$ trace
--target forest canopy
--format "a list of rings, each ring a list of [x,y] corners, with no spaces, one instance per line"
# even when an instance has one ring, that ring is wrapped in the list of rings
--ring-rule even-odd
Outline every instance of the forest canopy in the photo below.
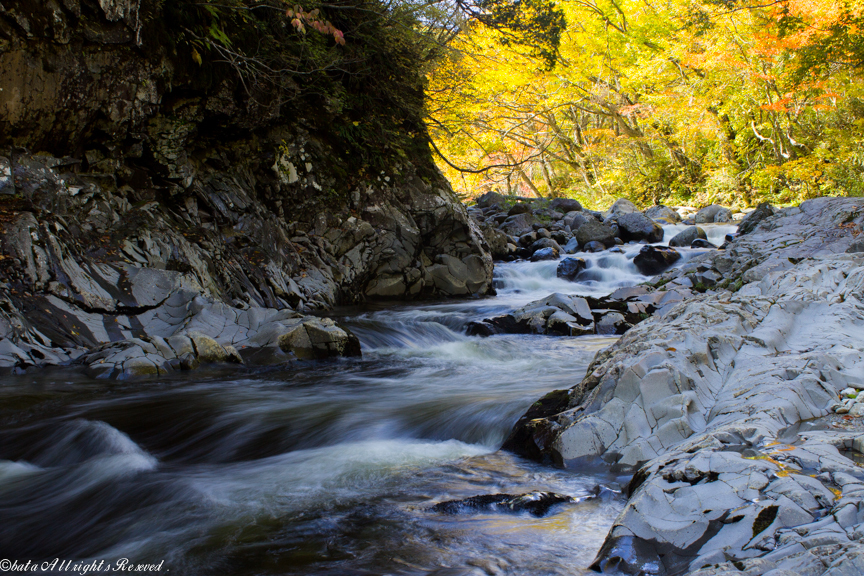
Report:
[[[530,40],[544,37],[543,29],[501,29],[483,18],[466,19],[430,75],[427,90],[427,124],[440,155],[439,165],[458,191],[469,197],[491,190],[522,195],[573,196],[595,206],[624,195],[644,205],[662,202],[700,204],[718,202],[743,206],[766,200],[783,204],[825,194],[864,195],[864,85],[864,3],[859,0],[559,0],[550,11],[560,10],[559,31],[548,36],[540,50]],[[514,35],[524,34],[526,41],[513,41]]]

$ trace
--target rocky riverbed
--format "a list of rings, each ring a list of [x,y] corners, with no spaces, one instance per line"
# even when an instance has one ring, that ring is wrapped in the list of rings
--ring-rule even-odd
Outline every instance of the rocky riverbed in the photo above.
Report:
[[[626,504],[592,565],[596,570],[654,574],[860,574],[864,568],[864,473],[855,461],[864,444],[861,427],[838,426],[834,412],[848,412],[855,402],[840,400],[864,388],[864,248],[860,235],[864,221],[864,200],[820,198],[771,214],[771,209],[755,215],[726,250],[706,252],[653,281],[659,287],[684,280],[703,269],[717,275],[715,287],[658,312],[626,332],[619,341],[596,356],[584,379],[569,390],[549,394],[521,419],[504,448],[570,468],[601,463],[619,471],[634,471]]]

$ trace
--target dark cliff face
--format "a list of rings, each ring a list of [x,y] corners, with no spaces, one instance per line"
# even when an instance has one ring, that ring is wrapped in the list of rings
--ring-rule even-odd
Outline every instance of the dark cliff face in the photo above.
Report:
[[[159,297],[133,295],[137,269],[159,270],[160,282],[235,308],[322,309],[366,299],[483,294],[491,288],[491,258],[478,230],[431,161],[420,117],[422,70],[407,73],[403,43],[372,43],[371,22],[334,21],[346,31],[346,51],[324,36],[309,34],[301,41],[272,14],[234,21],[224,14],[220,25],[237,37],[229,47],[242,54],[259,45],[254,68],[223,64],[216,50],[207,51],[196,41],[209,21],[195,4],[158,2],[154,0],[3,1],[0,5],[0,220],[5,228],[0,272],[7,317],[6,338],[25,345],[27,310],[52,310],[44,302],[62,303],[68,313],[136,315],[160,306],[173,292],[162,290]],[[56,327],[39,345],[83,348],[136,335],[134,329],[89,337],[73,327]],[[373,70],[389,60],[402,75],[394,89],[381,88],[387,69]],[[277,74],[255,75],[276,62],[286,68]]]

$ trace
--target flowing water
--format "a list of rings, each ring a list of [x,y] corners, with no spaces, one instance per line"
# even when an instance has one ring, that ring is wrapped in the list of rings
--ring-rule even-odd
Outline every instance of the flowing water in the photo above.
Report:
[[[596,351],[615,341],[604,337],[556,338],[533,336],[467,337],[463,331],[467,322],[499,314],[554,292],[600,295],[645,280],[631,263],[640,246],[634,244],[617,253],[587,254],[590,266],[576,284],[555,278],[556,262],[502,264],[496,267],[497,298],[445,303],[344,310],[342,320],[361,338],[363,358],[324,363],[301,363],[263,370],[199,371],[193,378],[179,377],[147,382],[109,383],[89,380],[59,369],[4,379],[0,398],[0,560],[61,560],[154,563],[175,574],[359,574],[368,575],[583,574],[624,502],[614,494],[622,480],[598,473],[575,473],[542,466],[497,450],[512,426],[529,405],[550,390],[576,385]],[[599,486],[611,488],[599,499],[555,506],[547,517],[489,512],[447,515],[429,510],[434,503],[485,494],[551,491],[580,498]],[[732,227],[715,227],[720,237]]]

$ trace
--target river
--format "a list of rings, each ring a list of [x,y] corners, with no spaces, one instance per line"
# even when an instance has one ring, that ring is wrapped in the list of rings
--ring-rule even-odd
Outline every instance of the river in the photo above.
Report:
[[[576,385],[595,353],[615,340],[607,337],[556,338],[536,336],[469,337],[464,334],[467,322],[497,315],[554,292],[602,295],[645,280],[631,263],[637,244],[618,253],[580,254],[592,264],[579,283],[555,278],[556,261],[496,265],[496,298],[408,305],[400,304],[339,311],[340,319],[360,337],[364,357],[325,363],[299,363],[267,369],[200,369],[195,375],[139,382],[97,382],[58,368],[5,379],[0,395],[0,558],[23,560],[99,560],[160,563],[173,574],[458,575],[583,575],[623,504],[620,485],[627,480],[599,472],[555,470],[497,450],[515,422],[528,406],[549,391]],[[429,510],[439,502],[485,494],[551,491],[575,497],[585,497],[601,486],[601,498],[556,505],[546,517],[488,511],[449,515]],[[710,232],[715,241],[734,227],[716,226]],[[667,239],[677,228],[667,227]]]

